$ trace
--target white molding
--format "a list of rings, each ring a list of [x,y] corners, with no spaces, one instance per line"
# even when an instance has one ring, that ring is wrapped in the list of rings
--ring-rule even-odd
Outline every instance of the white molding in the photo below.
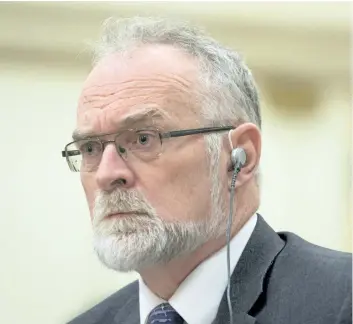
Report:
[[[88,55],[85,51],[85,41],[94,40],[98,37],[101,23],[106,17],[117,15],[122,16],[142,15],[156,13],[161,15],[182,16],[206,27],[214,37],[241,51],[253,69],[266,73],[311,78],[331,77],[336,78],[346,78],[349,71],[349,3],[277,3],[273,4],[263,3],[226,3],[222,5],[214,3],[203,4],[177,3],[138,3],[124,4],[116,2],[106,3],[90,2],[80,3],[56,2],[14,3],[0,3],[0,60],[26,60],[30,62],[45,61],[66,61],[80,68],[89,66]]]

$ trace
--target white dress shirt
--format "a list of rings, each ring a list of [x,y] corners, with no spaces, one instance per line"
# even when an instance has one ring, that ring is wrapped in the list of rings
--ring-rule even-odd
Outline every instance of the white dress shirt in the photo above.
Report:
[[[187,324],[210,324],[215,319],[220,302],[227,287],[228,280],[227,267],[227,249],[225,245],[223,248],[195,268],[185,279],[168,302],[183,318]],[[257,220],[257,216],[255,213],[236,235],[232,239],[230,243],[230,264],[232,273],[255,227]],[[145,284],[140,277],[139,282],[140,323],[145,324],[149,313],[157,306],[166,301],[155,295]]]

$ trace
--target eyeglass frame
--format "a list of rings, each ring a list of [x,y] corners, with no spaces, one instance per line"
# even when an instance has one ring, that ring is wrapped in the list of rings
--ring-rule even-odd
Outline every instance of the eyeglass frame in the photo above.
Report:
[[[228,131],[236,128],[233,126],[217,126],[215,127],[207,127],[191,129],[178,130],[160,133],[157,128],[154,130],[158,131],[158,134],[162,145],[163,139],[168,138],[179,137],[191,135],[212,133],[217,132]],[[138,131],[138,129],[129,129],[115,133],[87,137],[86,140],[90,140],[94,139],[99,140],[102,145],[103,149],[105,148],[106,144],[114,143],[116,147],[116,138],[125,131]],[[70,156],[81,155],[80,150],[73,150],[67,151],[67,147],[79,141],[77,140],[71,142],[66,145],[64,151],[62,151],[62,157],[65,157],[71,171],[77,172],[70,167],[70,163],[69,158]],[[103,136],[107,136],[110,135],[115,135],[114,140],[103,140],[99,137]]]

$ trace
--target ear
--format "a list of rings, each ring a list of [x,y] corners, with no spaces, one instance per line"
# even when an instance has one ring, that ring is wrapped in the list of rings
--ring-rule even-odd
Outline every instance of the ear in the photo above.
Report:
[[[230,145],[229,150],[230,148],[229,156],[231,153],[231,149],[239,147],[244,149],[246,153],[246,162],[239,173],[237,179],[237,186],[240,186],[247,182],[254,177],[256,169],[259,163],[261,154],[261,134],[259,128],[255,124],[249,123],[244,123],[239,126],[235,129],[230,131],[229,137]]]

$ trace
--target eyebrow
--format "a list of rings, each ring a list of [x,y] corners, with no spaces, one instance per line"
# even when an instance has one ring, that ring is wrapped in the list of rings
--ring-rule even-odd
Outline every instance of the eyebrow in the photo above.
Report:
[[[171,118],[168,113],[156,108],[149,108],[142,111],[140,111],[124,118],[119,124],[119,129],[126,129],[133,126],[133,125],[149,121],[153,121],[153,122],[166,120]],[[98,134],[89,130],[88,132],[77,129],[72,133],[72,138],[74,141],[87,139],[88,138],[96,137],[100,135],[105,135],[103,134]]]

